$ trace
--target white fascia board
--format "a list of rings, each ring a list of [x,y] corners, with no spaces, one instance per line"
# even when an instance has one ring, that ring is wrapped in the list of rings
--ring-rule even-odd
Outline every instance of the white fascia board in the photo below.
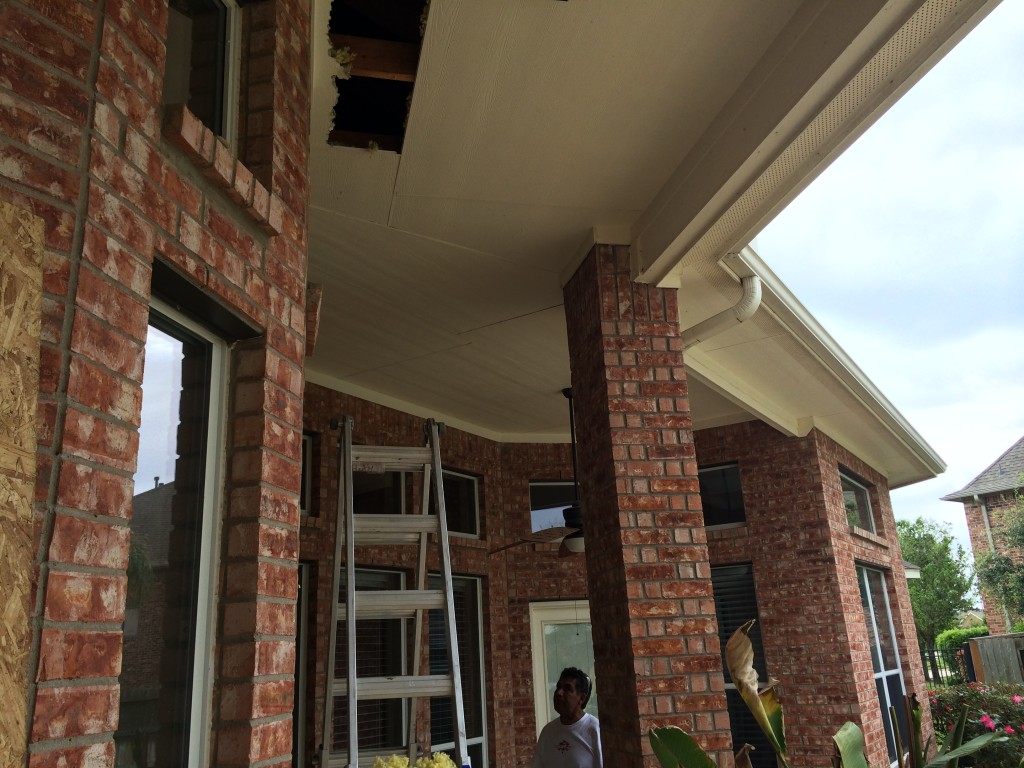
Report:
[[[876,16],[858,31],[830,65],[826,63],[813,83],[804,82],[806,90],[777,124],[766,129],[764,113],[753,110],[766,93],[794,98],[787,86],[795,75],[778,67],[773,50],[763,64],[768,73],[758,82],[748,84],[741,107],[734,101],[711,126],[706,141],[683,161],[634,225],[631,249],[636,280],[659,285],[688,258],[717,258],[749,241],[762,227],[998,4],[997,0],[896,0],[878,8]],[[837,33],[836,19],[842,20],[844,10],[831,6],[807,27],[800,26],[785,53],[791,56]],[[821,50],[804,53],[815,66],[822,64]],[[704,188],[696,179],[712,179],[711,189]],[[760,136],[760,143],[752,147],[751,139]]]

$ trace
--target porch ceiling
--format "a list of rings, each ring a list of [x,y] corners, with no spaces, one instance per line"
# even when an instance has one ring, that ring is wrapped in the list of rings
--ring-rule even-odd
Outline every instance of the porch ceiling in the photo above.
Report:
[[[328,54],[328,1],[314,0],[310,247],[310,280],[325,287],[317,353],[309,360],[310,380],[501,440],[568,440],[566,406],[559,390],[570,383],[561,286],[593,242],[629,243],[640,280],[679,286],[684,328],[728,306],[739,296],[736,274],[717,262],[738,250],[839,151],[995,4],[994,0],[714,0],[432,0],[402,153],[329,146],[337,66]],[[814,324],[794,323],[784,288],[743,330],[690,351],[692,411],[696,428],[762,418],[793,434],[817,424],[901,485],[942,471],[941,459],[867,387],[852,391],[835,350],[799,336]]]

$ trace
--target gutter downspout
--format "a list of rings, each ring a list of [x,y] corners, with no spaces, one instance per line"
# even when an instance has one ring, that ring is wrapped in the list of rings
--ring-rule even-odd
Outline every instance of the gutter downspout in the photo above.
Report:
[[[978,494],[974,494],[973,499],[979,506],[981,513],[986,538],[989,548],[990,553],[995,554],[996,552],[987,506],[981,499]],[[1002,605],[1002,610],[1007,629],[1008,631],[1011,626],[1010,616],[1005,605]]]
[[[731,327],[735,324],[744,322],[752,316],[760,306],[762,293],[761,288],[761,280],[757,275],[741,277],[741,282],[743,294],[737,304],[695,325],[681,333],[681,339],[684,350],[689,348]]]

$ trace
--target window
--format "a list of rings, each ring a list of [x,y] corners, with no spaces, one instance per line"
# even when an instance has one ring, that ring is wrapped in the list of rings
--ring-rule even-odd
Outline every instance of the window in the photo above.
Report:
[[[586,707],[586,711],[600,718],[599,705],[600,685],[595,672],[593,644],[593,632],[590,615],[589,601],[585,600],[530,602],[531,653],[532,657],[536,738],[544,725],[558,716],[553,707],[553,693],[561,672],[565,667],[574,666],[588,673],[593,681],[593,693]]]
[[[232,143],[235,124],[235,112],[238,101],[237,88],[237,75],[239,13],[234,0],[172,0],[169,9],[164,94],[164,104],[184,104],[212,131]]]
[[[478,481],[476,477],[452,470],[444,469],[443,474],[443,481],[446,516],[449,533],[475,537],[479,535]],[[434,506],[431,499],[432,512]]]
[[[699,468],[698,474],[705,527],[745,524],[745,513],[738,464],[733,463]]]
[[[754,768],[775,768],[775,756],[771,746],[731,680],[725,662],[725,650],[727,641],[735,631],[749,620],[758,618],[758,611],[752,566],[748,564],[712,567],[711,574],[722,655],[722,665],[725,676],[727,704],[730,720],[734,750],[746,743],[750,744],[756,749],[749,755]],[[767,682],[766,668],[759,623],[756,623],[749,634],[754,654],[754,666],[763,683]]]
[[[840,478],[848,524],[874,533],[875,529],[869,492],[869,486],[855,475],[844,468],[840,468]]]
[[[485,701],[483,682],[483,669],[480,582],[477,578],[455,576],[453,580],[453,591],[463,694],[464,713],[468,752],[473,768],[486,768]],[[454,724],[451,697],[435,697],[430,700],[432,750],[446,752],[455,760]],[[448,674],[450,670],[443,611],[433,609],[429,614],[429,674]],[[441,576],[432,574],[428,579],[428,588],[442,589]]]
[[[300,514],[306,516],[314,514],[313,507],[314,494],[313,490],[314,482],[313,466],[318,464],[318,437],[310,433],[303,433],[301,447],[301,467],[300,508]]]
[[[563,511],[568,507],[577,502],[575,483],[566,481],[531,481],[529,485],[531,516],[531,532],[537,532],[549,528],[565,526]]]
[[[897,758],[896,747],[889,711],[889,706],[894,706],[899,714],[899,730],[902,743],[909,744],[907,726],[902,715],[903,711],[902,703],[905,690],[888,600],[885,575],[880,571],[858,565],[857,571],[862,604],[871,652],[873,670],[882,721],[885,731],[888,753],[891,762]]]
[[[353,473],[353,509],[356,514],[402,514],[406,504],[406,472],[392,471],[376,473],[358,471]]]
[[[130,768],[159,765],[192,767],[207,764],[211,680],[209,667],[213,648],[214,606],[220,475],[223,439],[225,344],[204,330],[154,302],[146,343],[139,448],[131,526],[131,546],[128,566],[126,630],[124,634],[119,727],[115,735],[115,765]]]
[[[453,577],[453,589],[463,691],[465,722],[473,768],[486,767],[485,706],[483,671],[480,580],[472,577]],[[361,619],[356,622],[358,677],[380,677],[408,674],[406,637],[413,624],[409,619]],[[358,716],[360,756],[406,754],[408,741],[408,716],[403,699],[360,700]],[[432,749],[455,753],[451,698],[430,698]],[[421,674],[446,674],[450,670],[442,610],[428,612],[429,638],[429,670],[421,670]],[[357,589],[362,590],[394,590],[404,588],[404,576],[401,572],[358,568],[356,572]],[[332,756],[345,759],[348,749],[348,715],[346,696],[334,698]],[[347,643],[343,621],[339,626],[335,660],[335,678],[343,680],[347,677]],[[440,576],[428,575],[428,589],[441,589]],[[346,589],[342,571],[341,597]]]
[[[406,674],[405,619],[359,619],[356,623],[357,649],[357,677],[380,677]],[[360,755],[385,755],[404,752],[408,736],[403,701],[399,699],[361,700],[358,709],[358,736]],[[356,568],[355,574],[357,590],[398,590],[404,587],[404,575],[400,572]],[[348,704],[346,695],[334,696],[331,754],[348,758]],[[335,679],[347,680],[347,638],[344,621],[339,621],[335,658]],[[339,601],[344,599],[346,584],[345,571],[341,571]]]

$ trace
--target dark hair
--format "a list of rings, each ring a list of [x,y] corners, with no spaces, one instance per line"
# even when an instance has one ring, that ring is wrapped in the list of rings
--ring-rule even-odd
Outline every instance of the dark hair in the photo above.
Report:
[[[592,683],[590,677],[583,671],[575,667],[567,667],[561,671],[559,678],[568,677],[576,680],[576,690],[582,697],[581,707],[585,707],[590,699],[592,692]]]

